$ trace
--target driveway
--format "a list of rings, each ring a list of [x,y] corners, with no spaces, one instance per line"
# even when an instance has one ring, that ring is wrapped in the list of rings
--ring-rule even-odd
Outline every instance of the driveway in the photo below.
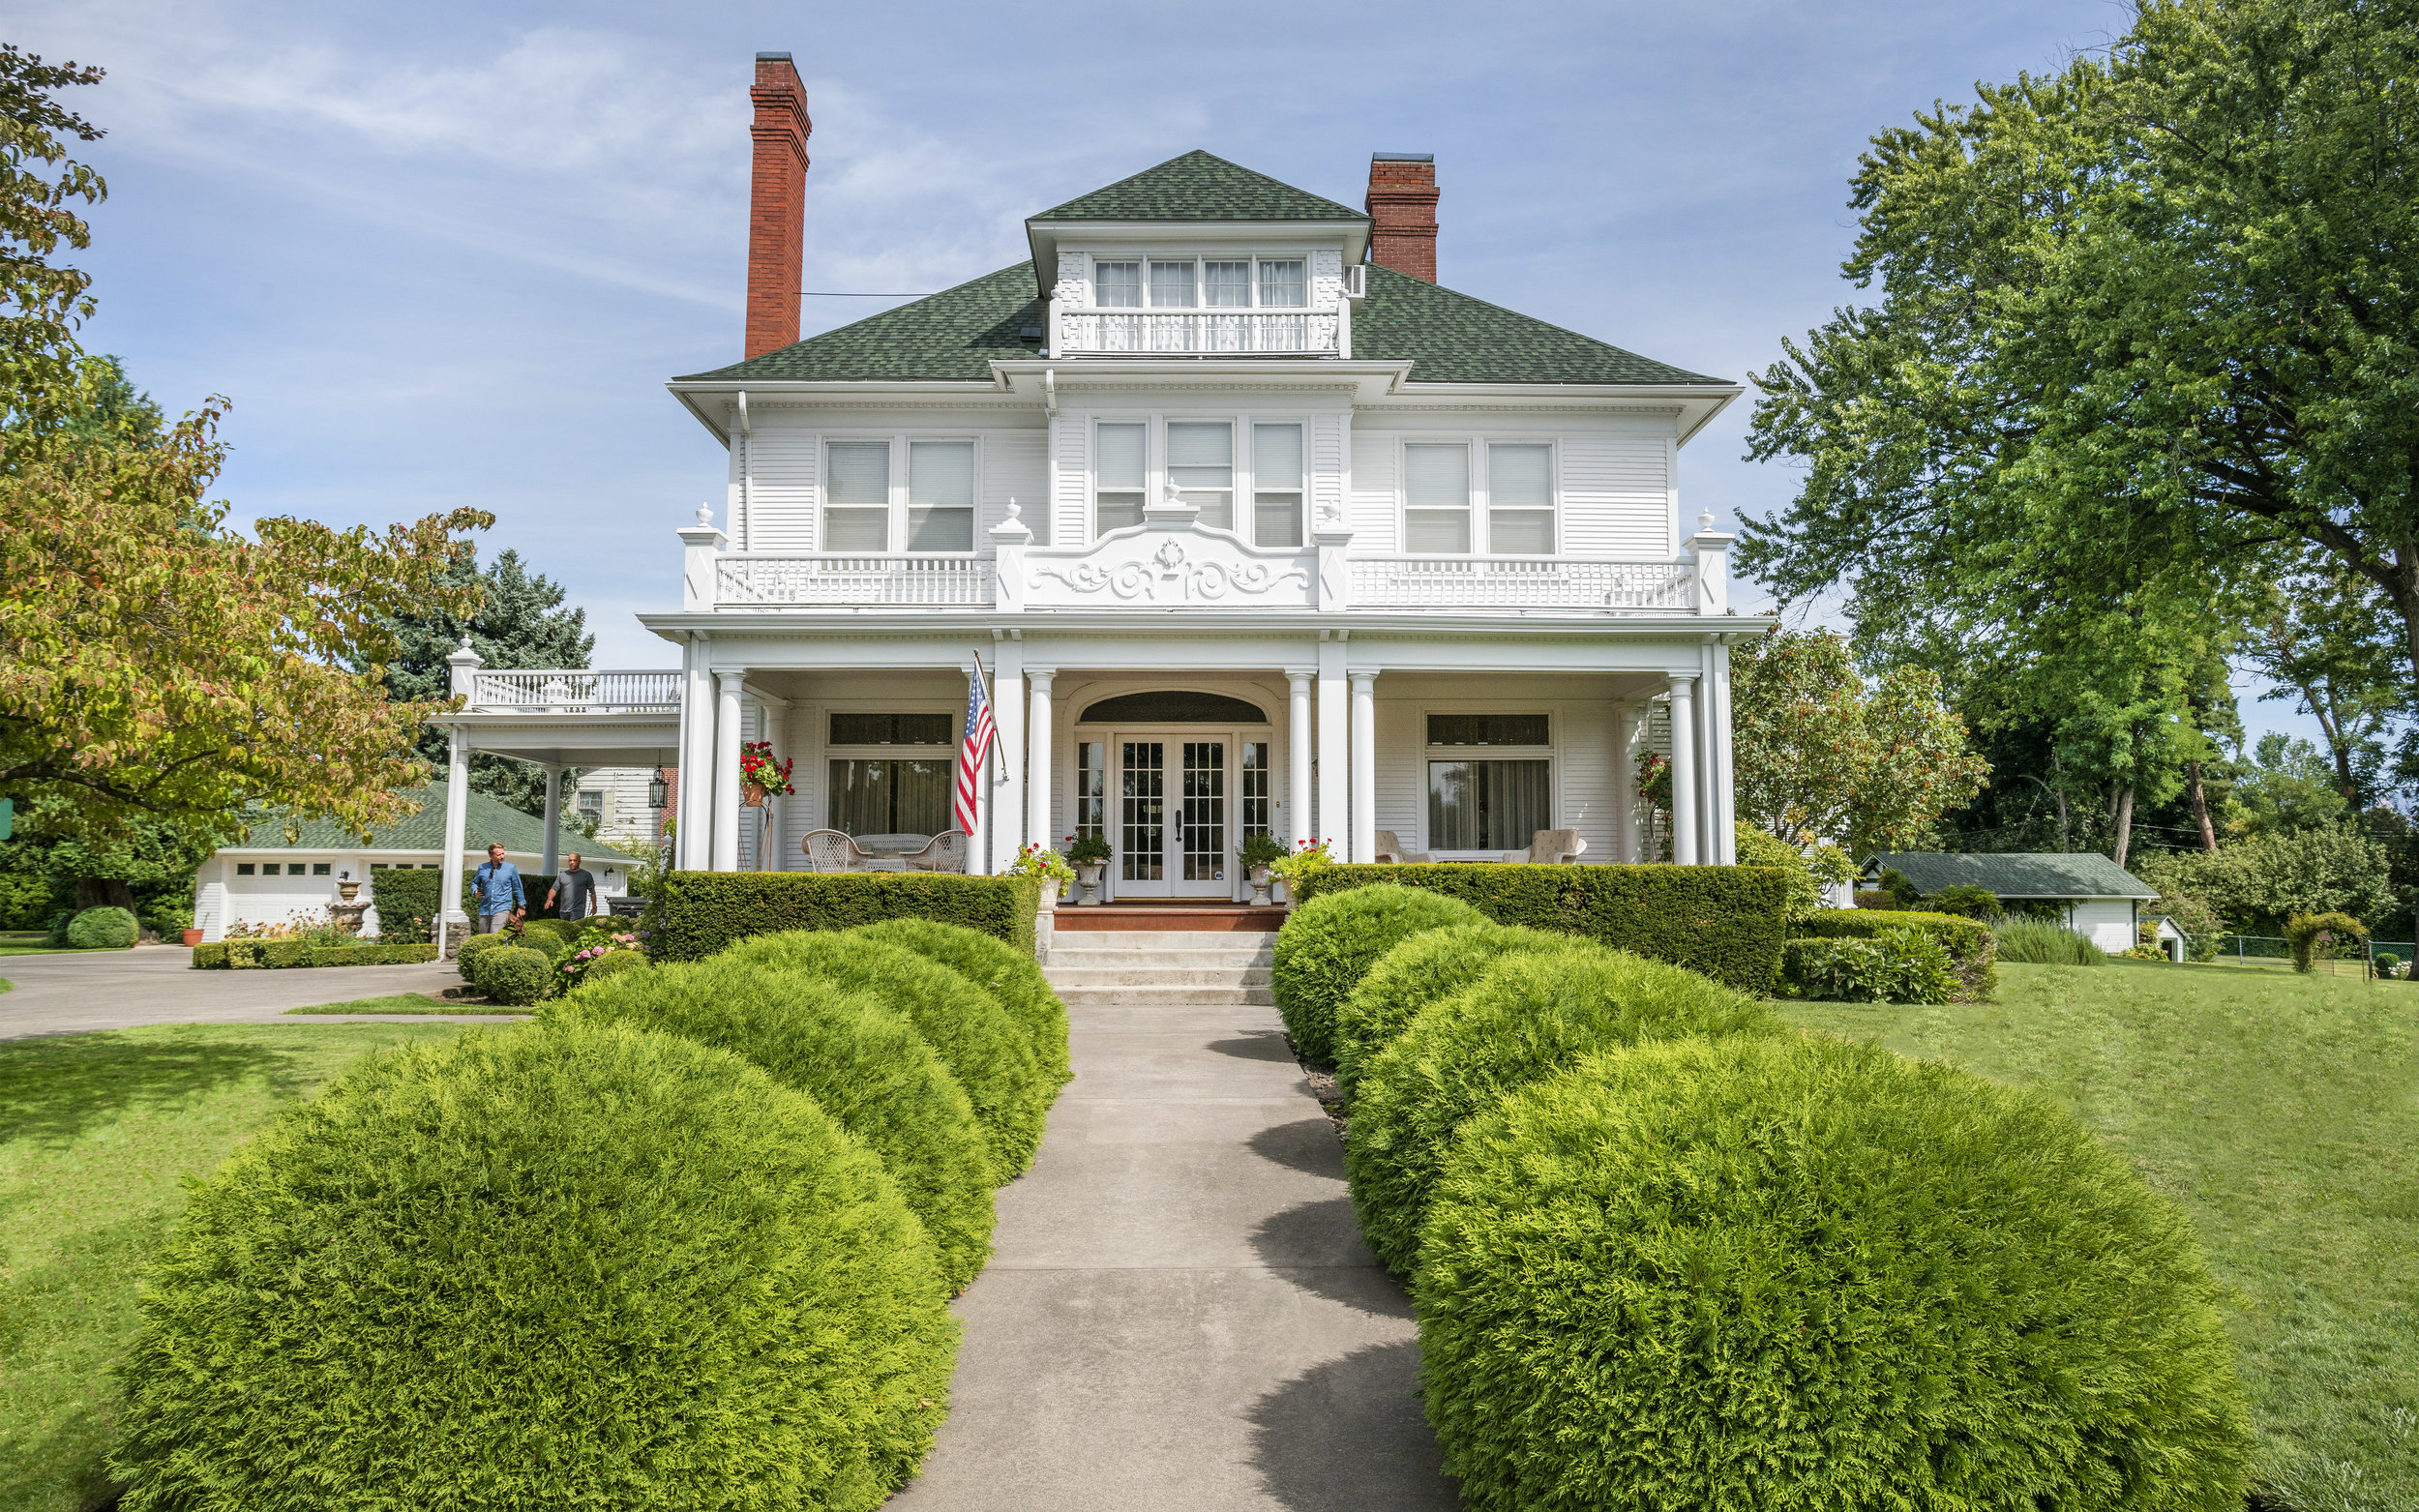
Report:
[[[455,966],[441,963],[393,966],[224,970],[193,970],[189,950],[176,946],[139,946],[130,950],[0,957],[0,977],[15,984],[15,990],[0,995],[0,1039],[125,1028],[153,1023],[277,1021],[286,1009],[409,993],[427,993],[461,984]],[[342,1017],[286,1022],[346,1022]]]

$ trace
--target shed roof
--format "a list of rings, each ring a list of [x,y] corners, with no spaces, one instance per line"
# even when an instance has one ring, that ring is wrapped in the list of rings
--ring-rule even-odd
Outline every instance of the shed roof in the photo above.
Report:
[[[441,852],[448,784],[442,781],[403,790],[401,795],[421,805],[415,813],[374,830],[365,842],[333,818],[301,819],[295,841],[286,842],[284,818],[267,815],[252,822],[245,836],[224,848],[234,849]],[[545,848],[544,821],[474,788],[468,795],[467,849],[477,850],[500,842],[509,853],[543,855]],[[628,863],[635,859],[603,841],[581,838],[576,830],[566,830],[561,847],[563,855],[577,849],[583,859]]]
[[[1867,875],[1876,876],[1885,869],[1898,870],[1921,892],[1929,895],[1953,884],[1982,887],[2002,898],[2063,899],[2097,898],[2154,898],[2158,893],[2106,857],[2094,853],[1976,853],[1887,852],[1874,855],[1865,864]]]

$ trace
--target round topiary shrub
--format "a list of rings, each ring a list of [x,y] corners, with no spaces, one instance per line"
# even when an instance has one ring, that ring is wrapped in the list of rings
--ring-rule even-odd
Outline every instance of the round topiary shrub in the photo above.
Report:
[[[959,972],[991,993],[1026,1032],[1037,1064],[1051,1080],[1052,1094],[1072,1079],[1065,1008],[1031,957],[997,938],[971,928],[928,919],[899,918],[858,928],[851,933],[905,948]]]
[[[582,985],[591,984],[628,972],[646,969],[650,964],[648,957],[642,951],[631,949],[614,949],[598,956],[586,966],[580,979]]]
[[[1481,1512],[1713,1506],[2204,1509],[2239,1512],[2245,1500],[2247,1421],[2211,1282],[2185,1219],[2059,1108],[1972,1074],[1836,1041],[1792,1036],[1651,1044],[1582,1060],[1569,1072],[1518,1092],[1466,1126],[1435,1193],[1417,1281],[1425,1406],[1467,1505]]]
[[[1504,955],[1570,947],[1583,942],[1573,935],[1482,921],[1426,931],[1410,936],[1381,957],[1335,1010],[1337,1083],[1348,1102],[1360,1072],[1424,1007],[1470,987]]]
[[[1003,1183],[1028,1170],[1039,1143],[1052,1090],[1015,1022],[990,994],[959,973],[900,947],[850,934],[799,931],[749,937],[717,957],[749,965],[804,972],[828,979],[837,986],[867,992],[906,1015],[962,1085],[983,1129],[993,1180]]]
[[[630,1027],[663,1032],[732,1052],[787,1085],[808,1094],[848,1132],[881,1159],[938,1249],[942,1278],[953,1294],[972,1280],[989,1257],[995,1211],[986,1139],[962,1087],[908,1019],[872,993],[840,989],[824,977],[733,961],[725,956],[596,981],[592,965],[589,981],[543,1017],[615,1022]]]
[[[1429,1006],[1363,1069],[1353,1103],[1346,1161],[1353,1200],[1364,1236],[1382,1262],[1406,1277],[1418,1264],[1420,1230],[1435,1179],[1462,1123],[1511,1091],[1562,1071],[1583,1054],[1649,1039],[1787,1032],[1770,1006],[1686,969],[1576,941],[1561,950],[1501,956],[1473,987]]]
[[[529,1006],[545,1000],[552,989],[554,976],[552,959],[542,951],[510,946],[482,953],[475,964],[473,981],[478,991],[494,1004],[509,1006]]]
[[[1274,1000],[1298,1052],[1311,1064],[1330,1068],[1336,1063],[1335,1018],[1337,1008],[1375,963],[1402,940],[1426,930],[1486,922],[1471,905],[1442,894],[1389,883],[1366,886],[1317,896],[1296,908],[1280,930],[1273,951],[1272,989]]]
[[[725,1051],[603,1024],[527,1025],[374,1054],[255,1136],[193,1197],[146,1278],[139,1333],[124,1367],[125,1442],[112,1464],[130,1512],[184,1507],[741,1506],[873,1509],[915,1468],[942,1415],[957,1337],[930,1243],[881,1166],[813,1102]]]
[[[131,948],[139,937],[139,927],[134,914],[127,909],[111,906],[98,906],[79,911],[73,916],[66,931],[66,943],[73,948],[92,950]]]
[[[493,934],[472,935],[461,942],[456,958],[458,972],[465,982],[476,983],[475,964],[478,957],[491,950],[502,948],[513,948],[515,943],[509,934],[499,932]]]
[[[576,922],[551,917],[534,917],[523,921],[523,945],[536,946],[541,939],[568,948],[582,933],[582,926]]]

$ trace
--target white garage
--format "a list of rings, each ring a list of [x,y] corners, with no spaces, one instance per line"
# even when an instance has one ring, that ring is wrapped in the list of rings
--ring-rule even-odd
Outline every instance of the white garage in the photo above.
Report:
[[[1896,870],[1922,894],[1929,896],[1955,884],[1986,888],[2004,903],[2056,907],[2067,927],[2091,939],[2105,951],[2117,954],[2136,944],[2141,906],[2155,899],[2158,893],[2106,857],[2094,853],[1978,853],[1891,852],[1875,854],[1865,863],[1863,874],[1868,885],[1877,882],[1885,871]]]

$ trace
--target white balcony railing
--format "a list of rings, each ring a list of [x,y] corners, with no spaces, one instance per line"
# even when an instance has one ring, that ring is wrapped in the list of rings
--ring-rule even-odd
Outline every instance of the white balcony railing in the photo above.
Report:
[[[1688,561],[1628,561],[1574,558],[1391,556],[1350,560],[1353,608],[1462,609],[1543,608],[1691,612],[1696,565]]]
[[[467,709],[478,712],[558,711],[593,714],[677,711],[680,674],[675,670],[480,670],[472,671]]]
[[[1186,354],[1334,355],[1338,350],[1338,320],[1333,311],[1201,310],[1156,310],[1149,311],[1062,311],[1059,350],[1065,354],[1145,355],[1150,354]]]
[[[795,555],[724,554],[717,559],[715,603],[718,608],[759,608],[791,606],[988,608],[993,604],[995,576],[992,560],[961,556],[800,554]]]

